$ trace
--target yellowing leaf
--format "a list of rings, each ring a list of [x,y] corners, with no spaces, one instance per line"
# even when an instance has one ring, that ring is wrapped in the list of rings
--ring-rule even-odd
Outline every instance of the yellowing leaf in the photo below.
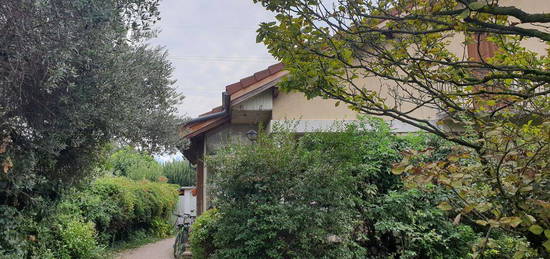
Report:
[[[2,164],[3,170],[3,171],[6,175],[12,166],[13,168],[13,164],[10,158],[9,157],[5,159]]]
[[[448,157],[448,160],[452,162],[457,162],[459,159],[459,157],[454,155],[452,155]]]
[[[472,211],[474,209],[474,205],[470,205],[472,204],[465,206],[463,210],[464,213],[468,213]]]
[[[398,175],[399,175],[408,170],[412,168],[411,164],[410,166],[409,164],[408,166],[402,163],[400,163],[398,164],[393,166],[392,171],[393,174]]]
[[[483,220],[476,220],[475,222],[480,225],[485,226],[487,225],[487,221]]]
[[[492,207],[490,203],[481,203],[475,206],[476,210],[477,210],[482,213],[487,211]]]
[[[452,208],[452,206],[447,202],[441,202],[437,207],[442,210],[445,211],[451,210]]]
[[[500,223],[509,225],[515,228],[516,227],[522,222],[521,218],[519,217],[504,217],[499,220]]]
[[[533,190],[533,186],[525,186],[521,188],[518,190],[521,192],[528,192]]]

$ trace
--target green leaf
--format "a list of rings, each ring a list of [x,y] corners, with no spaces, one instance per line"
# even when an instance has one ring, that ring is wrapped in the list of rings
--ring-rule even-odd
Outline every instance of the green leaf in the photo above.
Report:
[[[458,15],[457,18],[462,19],[464,19],[470,15],[470,10],[468,9],[466,9]]]
[[[529,232],[530,230],[533,234],[537,235],[540,235],[544,230],[541,226],[534,224],[536,225],[531,225],[529,228]]]
[[[547,239],[550,239],[550,229],[546,229],[544,232],[545,235]]]
[[[472,10],[477,10],[482,9],[485,5],[486,7],[486,3],[480,2],[473,2],[468,5],[468,7]]]
[[[543,245],[548,253],[549,251],[550,253],[550,240],[548,240],[544,242]]]
[[[266,35],[262,32],[258,32],[257,36],[256,37],[256,43],[261,43],[263,40],[265,36]]]
[[[519,250],[520,251],[516,251],[512,258],[513,259],[520,259],[524,258],[525,254],[525,251]]]

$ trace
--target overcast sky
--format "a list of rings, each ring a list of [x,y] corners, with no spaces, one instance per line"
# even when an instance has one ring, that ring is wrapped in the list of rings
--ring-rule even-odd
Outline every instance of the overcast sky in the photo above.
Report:
[[[256,33],[259,23],[274,20],[273,15],[260,5],[255,5],[252,0],[162,0],[160,5],[161,19],[155,27],[160,31],[158,38],[151,40],[149,44],[164,46],[175,69],[174,77],[177,81],[176,85],[177,91],[186,97],[178,108],[180,115],[184,116],[195,117],[221,104],[221,94],[226,86],[267,67],[277,62],[270,55],[264,45],[255,43]],[[156,155],[156,159],[163,162],[174,159],[181,159],[181,154],[175,155]]]
[[[269,54],[264,45],[255,42],[257,28],[259,23],[274,20],[273,15],[258,4],[253,4],[253,0],[162,0],[160,5],[161,21],[156,25],[160,32],[157,38],[151,41],[151,45],[160,45],[166,47],[175,70],[174,75],[178,92],[186,96],[179,108],[179,114],[194,117],[208,111],[212,108],[221,104],[221,94],[225,86],[277,62]]]

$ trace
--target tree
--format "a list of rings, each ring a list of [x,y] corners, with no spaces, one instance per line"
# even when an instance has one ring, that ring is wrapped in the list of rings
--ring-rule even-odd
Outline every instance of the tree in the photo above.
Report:
[[[143,43],[154,34],[150,26],[159,19],[158,0],[83,0],[75,1],[53,0],[9,0],[0,2],[0,166],[0,203],[21,208],[38,196],[55,197],[58,188],[70,186],[92,175],[94,162],[101,158],[103,146],[113,141],[131,144],[149,152],[173,150],[177,142],[176,129],[179,120],[175,115],[175,104],[180,100],[173,87],[172,68],[163,49],[150,47]]]
[[[487,231],[497,228],[523,232],[537,248],[550,250],[550,203],[548,199],[550,156],[550,58],[548,49],[537,51],[523,47],[526,40],[548,46],[550,39],[550,13],[529,13],[524,7],[506,6],[499,1],[449,0],[338,0],[331,4],[318,0],[255,0],[276,14],[277,22],[261,23],[257,40],[263,41],[274,56],[282,61],[291,74],[281,85],[282,89],[303,91],[308,97],[318,96],[335,99],[362,113],[395,119],[436,135],[455,144],[448,156],[439,161],[421,161],[413,159],[422,153],[412,153],[394,168],[394,173],[403,175],[413,183],[420,184],[434,182],[444,185],[456,193],[455,199],[441,205],[442,208],[455,211],[458,220],[468,217],[486,227]],[[442,115],[438,123],[434,123],[416,114],[423,109],[435,109]],[[469,52],[469,56],[451,50],[453,44]],[[370,82],[380,82],[373,87],[360,83],[373,78]]]

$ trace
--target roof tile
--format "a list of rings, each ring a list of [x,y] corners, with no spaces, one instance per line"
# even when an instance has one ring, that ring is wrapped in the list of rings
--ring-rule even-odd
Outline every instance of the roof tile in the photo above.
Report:
[[[279,63],[272,65],[268,68],[271,74],[273,74],[278,72],[282,70],[283,70],[284,67],[283,63]]]
[[[260,71],[255,73],[254,76],[254,78],[258,81],[259,81],[269,76],[270,74],[269,70],[267,69]]]
[[[240,80],[241,85],[244,86],[241,88],[245,88],[253,84],[257,81],[254,76],[251,76],[244,78]]]
[[[241,84],[241,82],[237,82],[232,84],[231,84],[227,86],[226,87],[226,92],[230,95],[238,91],[238,90],[242,89]]]

